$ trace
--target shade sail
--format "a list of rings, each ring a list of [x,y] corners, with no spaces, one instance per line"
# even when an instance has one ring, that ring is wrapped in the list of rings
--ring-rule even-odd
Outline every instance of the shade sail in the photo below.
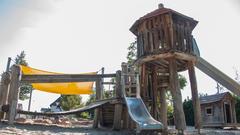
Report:
[[[49,92],[53,93],[70,95],[73,94],[91,94],[93,93],[92,89],[93,85],[94,82],[69,82],[67,83],[32,83],[33,88],[42,91]],[[29,67],[20,65],[21,69],[21,70],[24,75],[57,75],[61,73],[50,72],[37,69],[36,69]],[[89,73],[83,73],[86,74],[97,74],[97,72],[91,72]]]

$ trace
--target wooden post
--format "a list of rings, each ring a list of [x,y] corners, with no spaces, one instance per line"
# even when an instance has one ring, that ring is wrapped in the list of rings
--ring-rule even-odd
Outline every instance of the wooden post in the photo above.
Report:
[[[98,128],[98,126],[100,118],[100,109],[98,108],[96,108],[94,113],[94,117],[93,128]],[[101,80],[100,79],[96,81],[96,100],[100,100],[101,98]]]
[[[114,116],[113,129],[116,130],[120,130],[121,128],[121,123],[122,117],[123,107],[121,101],[120,103],[116,103],[115,106]],[[116,81],[115,92],[116,90],[115,94],[116,93],[115,97],[120,100],[124,100],[122,98],[121,83],[121,71],[117,71],[116,74]]]
[[[235,107],[236,101],[231,101],[231,103],[233,106],[232,105],[233,112],[232,110],[233,119],[233,123],[236,124],[237,122],[236,115],[236,111]]]
[[[8,114],[9,118],[8,116],[8,122],[9,124],[13,124],[14,122],[15,117],[17,113],[16,111],[17,109],[19,93],[19,87],[21,74],[20,69],[20,67],[16,65],[13,65],[11,69],[11,80],[10,85],[9,96],[8,101],[10,106]]]
[[[163,134],[167,134],[168,125],[167,122],[167,109],[166,94],[166,90],[165,88],[161,88],[160,91],[160,119],[163,125]]]
[[[6,72],[8,72],[10,68],[11,61],[11,57],[8,57],[7,65],[6,70]]]
[[[182,97],[179,85],[177,70],[176,59],[174,58],[170,58],[169,61],[169,69],[170,77],[169,75],[170,89],[173,98],[174,114],[174,118],[176,128],[180,133],[184,131],[186,128],[185,116],[184,114],[182,101]]]
[[[123,124],[124,128],[129,129],[130,128],[130,124],[131,122],[130,121],[131,119],[128,113],[126,105],[125,108],[126,112],[125,110],[125,116],[123,122]],[[127,74],[128,72],[128,70],[127,63],[123,63],[121,64],[122,70],[122,74]],[[128,77],[126,76],[124,76],[124,81],[125,83],[128,82]],[[126,95],[128,94],[126,93],[125,93]]]
[[[197,83],[196,78],[194,64],[192,61],[189,61],[188,64],[188,70],[190,82],[192,95],[192,99],[194,112],[194,116],[195,128],[199,130],[198,131],[200,134],[201,122],[201,112],[200,103],[198,95]]]
[[[153,99],[152,103],[153,102],[152,106],[153,104],[152,108],[153,106],[153,115],[152,115],[156,120],[157,118],[157,91],[158,87],[157,80],[157,67],[155,66],[153,66],[152,78],[153,88],[152,87],[153,91],[152,93]]]
[[[142,64],[141,73],[141,96],[146,105],[146,102],[145,102],[147,98],[146,95],[147,85],[146,87],[147,83],[146,85],[147,80],[146,73],[146,64]]]
[[[1,81],[2,85],[1,83],[0,98],[0,103],[1,107],[2,105],[6,105],[8,102],[9,86],[11,78],[10,76],[11,76],[9,72],[4,72],[2,75]],[[5,112],[1,112],[0,110],[0,120],[5,118],[6,114]]]
[[[103,123],[102,114],[102,109],[100,108],[96,108],[94,113],[94,117],[93,128],[98,128],[98,127],[99,121],[101,125],[103,124],[102,121]],[[103,90],[103,78],[101,78],[97,80],[96,83],[96,100],[100,100],[103,99],[103,93],[104,95]],[[101,73],[103,76],[104,72],[104,68],[102,68],[102,71]]]
[[[30,111],[31,103],[32,99],[32,95],[33,89],[32,90],[31,88],[29,101],[28,106],[28,111]]]

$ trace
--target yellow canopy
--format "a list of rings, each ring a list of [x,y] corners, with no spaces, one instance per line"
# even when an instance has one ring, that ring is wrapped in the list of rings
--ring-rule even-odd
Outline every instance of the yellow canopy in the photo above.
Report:
[[[60,94],[65,94],[69,95],[74,94],[91,94],[93,93],[92,89],[93,85],[94,82],[71,82],[69,83],[32,83],[33,88],[39,90],[47,92],[55,93]],[[25,66],[20,65],[21,69],[21,70],[24,75],[34,75],[32,74],[39,75],[56,75],[61,73],[57,73],[40,70]],[[83,73],[86,74],[97,74],[97,72],[91,72],[89,73]]]

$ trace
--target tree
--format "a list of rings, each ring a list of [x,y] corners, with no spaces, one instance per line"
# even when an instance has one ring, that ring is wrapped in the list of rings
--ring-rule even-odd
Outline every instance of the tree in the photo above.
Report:
[[[19,98],[20,100],[24,100],[29,98],[29,95],[27,94],[31,94],[30,93],[33,89],[32,85],[28,83],[21,83],[20,85],[20,89]],[[28,66],[28,64],[25,58],[26,56],[25,52],[23,51],[18,55],[16,56],[15,60],[15,64],[21,65]]]
[[[60,105],[63,110],[67,111],[73,109],[79,108],[84,106],[84,104],[82,102],[82,97],[78,95],[61,95]]]
[[[134,42],[130,43],[130,46],[126,49],[128,49],[127,58],[128,61],[127,62],[128,64],[132,64],[136,59],[137,53],[137,41],[135,40]]]
[[[194,126],[194,113],[193,108],[192,99],[188,99],[190,98],[186,99],[185,99],[183,103],[183,108],[185,116],[186,124],[189,126]]]
[[[235,109],[236,112],[236,115],[237,123],[240,123],[240,97],[236,96],[238,95],[233,95],[234,98],[236,102],[235,107],[236,111]],[[240,77],[239,72],[236,68],[235,71],[235,79],[239,84],[240,82]]]

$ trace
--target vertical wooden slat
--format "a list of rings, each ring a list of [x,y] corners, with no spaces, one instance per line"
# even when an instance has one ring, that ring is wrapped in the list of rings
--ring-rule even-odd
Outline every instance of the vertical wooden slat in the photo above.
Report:
[[[171,48],[171,46],[170,41],[171,43],[170,39],[169,24],[168,20],[168,16],[166,15],[162,16],[165,17],[163,19],[164,23],[163,28],[164,26],[164,37],[165,45],[164,46],[165,50],[167,50]]]
[[[174,32],[173,25],[173,21],[171,16],[173,15],[170,13],[168,14],[166,19],[167,19],[168,24],[169,38],[170,38],[169,41],[170,47],[172,51],[175,51],[176,49],[175,42],[174,44],[175,40]]]
[[[184,52],[186,48],[184,42],[184,26],[182,25],[180,25],[179,29],[180,27],[180,37],[181,41],[180,39],[181,46],[181,50]]]
[[[236,115],[235,102],[236,101],[232,101],[231,104],[233,105],[232,108],[232,113],[233,119],[233,123],[237,123]]]
[[[19,88],[21,74],[20,71],[20,67],[16,65],[13,65],[11,69],[11,77],[10,88],[9,93],[8,102],[10,106],[10,108],[8,114],[9,118],[8,116],[8,122],[9,124],[13,124],[14,122],[15,117],[17,113],[16,111],[18,103],[19,91],[20,93]]]
[[[184,114],[182,101],[182,97],[179,85],[177,70],[176,59],[174,58],[170,58],[169,61],[169,75],[170,73],[169,80],[171,93],[173,98],[174,114],[176,129],[180,131],[182,131],[186,129],[185,115]]]
[[[188,69],[190,82],[192,95],[193,106],[194,112],[194,117],[195,127],[200,133],[201,123],[201,114],[200,103],[199,99],[198,94],[197,84],[195,71],[194,64],[192,61],[189,61],[188,64]]]

